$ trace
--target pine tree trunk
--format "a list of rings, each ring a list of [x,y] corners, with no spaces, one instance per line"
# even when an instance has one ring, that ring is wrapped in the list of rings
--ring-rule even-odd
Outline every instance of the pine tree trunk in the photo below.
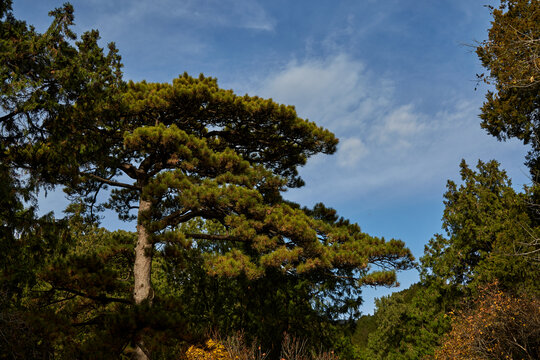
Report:
[[[135,249],[134,276],[134,286],[133,295],[135,304],[139,305],[146,300],[151,304],[153,296],[153,291],[151,283],[151,272],[153,245],[150,238],[150,234],[147,229],[146,214],[151,209],[151,202],[141,199],[139,206],[137,232],[137,243]],[[135,359],[142,360],[147,360],[148,356],[141,350],[142,342],[138,342],[141,346],[137,345]]]

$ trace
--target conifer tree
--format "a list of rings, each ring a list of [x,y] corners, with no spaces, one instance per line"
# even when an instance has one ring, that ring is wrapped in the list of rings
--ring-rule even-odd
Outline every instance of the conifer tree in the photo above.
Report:
[[[443,226],[448,236],[436,235],[425,248],[425,254],[422,260],[424,277],[434,276],[446,283],[462,289],[474,290],[480,285],[492,283],[497,279],[503,289],[536,291],[540,288],[537,275],[538,271],[538,247],[529,240],[537,237],[538,228],[534,226],[528,206],[527,194],[515,192],[505,172],[499,169],[496,160],[485,163],[479,160],[476,171],[470,169],[463,160],[461,166],[461,176],[463,184],[459,186],[452,181],[448,181],[443,220]]]
[[[477,53],[488,73],[479,75],[480,79],[496,86],[494,91],[488,91],[480,116],[482,120],[481,125],[492,135],[501,140],[516,138],[531,146],[527,161],[534,179],[539,176],[540,164],[540,141],[538,137],[540,121],[540,4],[537,0],[502,0],[499,8],[491,8],[493,19],[488,38],[477,46]]]

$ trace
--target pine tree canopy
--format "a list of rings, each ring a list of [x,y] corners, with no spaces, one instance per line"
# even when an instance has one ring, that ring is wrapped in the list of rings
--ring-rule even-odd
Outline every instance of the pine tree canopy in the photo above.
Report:
[[[146,222],[153,241],[182,241],[185,235],[173,233],[177,225],[198,216],[223,222],[229,233],[214,240],[242,242],[263,255],[255,264],[244,253],[234,252],[226,259],[221,259],[216,271],[235,272],[239,269],[258,277],[265,266],[282,266],[286,269],[296,268],[299,272],[338,266],[366,269],[370,263],[408,268],[411,257],[401,242],[374,238],[349,227],[333,226],[313,218],[283,202],[279,193],[288,187],[302,185],[297,170],[313,154],[335,152],[337,140],[331,132],[297,116],[294,108],[256,97],[235,95],[232,91],[220,89],[215,79],[202,76],[194,78],[184,73],[171,83],[122,82],[119,58],[112,49],[107,55],[97,44],[98,34],[95,30],[85,34],[72,46],[73,35],[69,28],[73,20],[72,8],[68,5],[51,13],[55,19],[46,34],[39,34],[8,17],[4,27],[29,44],[27,53],[44,59],[40,64],[30,61],[26,73],[17,62],[10,69],[4,68],[4,83],[3,106],[7,121],[2,124],[2,136],[25,134],[26,142],[17,141],[8,151],[17,163],[41,181],[66,185],[69,192],[95,197],[95,193],[103,188],[112,188],[108,205],[126,219],[142,200],[151,206],[140,212],[139,223]],[[14,51],[5,53],[9,65],[21,57],[18,41],[5,42]],[[393,283],[385,272],[365,279],[366,283]],[[35,66],[49,77],[33,76]],[[42,48],[33,49],[34,44],[46,43]],[[202,238],[211,238],[206,234],[198,234]]]

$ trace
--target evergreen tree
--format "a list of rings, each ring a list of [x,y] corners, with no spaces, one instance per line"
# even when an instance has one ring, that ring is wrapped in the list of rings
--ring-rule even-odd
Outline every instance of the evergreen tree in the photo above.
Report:
[[[501,140],[515,137],[531,146],[527,161],[534,179],[539,176],[540,165],[539,160],[540,142],[538,137],[540,121],[540,4],[537,0],[502,0],[499,8],[491,7],[493,18],[488,39],[477,46],[477,53],[488,73],[480,75],[480,78],[495,86],[495,91],[488,91],[481,115],[482,125],[489,133]]]
[[[361,302],[360,289],[354,286],[351,276],[330,277],[323,272],[315,272],[304,274],[268,270],[262,278],[251,280],[244,276],[229,278],[209,276],[205,267],[204,255],[212,252],[222,254],[229,252],[235,247],[234,243],[222,242],[218,244],[207,240],[200,240],[188,250],[170,244],[166,246],[163,252],[157,252],[159,267],[154,272],[153,282],[156,286],[156,296],[184,303],[187,312],[186,317],[191,325],[206,328],[214,328],[223,334],[229,334],[239,331],[244,331],[248,342],[256,339],[266,351],[272,349],[270,357],[279,356],[279,350],[284,332],[299,338],[307,339],[310,346],[317,350],[324,348],[338,350],[344,328],[342,318],[347,315],[356,320]],[[194,219],[180,227],[181,231],[192,233],[197,230],[216,235],[225,233],[226,229],[219,223]],[[330,221],[338,220],[334,210],[325,208],[322,204],[318,204],[315,211],[333,215]],[[160,274],[164,274],[166,281],[160,280]]]
[[[459,294],[454,292],[453,289],[432,281],[428,282],[424,281],[413,285],[407,289],[376,300],[376,309],[371,321],[377,325],[363,339],[363,346],[358,346],[358,353],[361,359],[386,359],[407,360],[420,359],[433,353],[441,342],[441,337],[451,328],[446,313],[453,309],[459,301]]]
[[[460,167],[463,184],[458,187],[455,182],[449,181],[447,187],[443,224],[448,236],[436,235],[426,247],[422,262],[425,276],[433,276],[462,289],[467,288],[473,290],[481,284],[488,284],[498,280],[502,288],[515,290],[524,289],[539,289],[538,275],[539,267],[537,247],[531,242],[531,238],[537,238],[537,229],[531,219],[527,194],[515,192],[505,172],[499,169],[496,160],[485,163],[478,161],[477,171],[471,170],[463,160]],[[531,256],[534,261],[528,261],[527,256]]]
[[[28,192],[17,180],[7,165],[0,158],[0,251],[2,255],[0,259],[0,335],[0,347],[1,351],[0,358],[16,359],[35,358],[47,359],[54,351],[48,334],[51,329],[46,323],[39,321],[51,315],[46,309],[39,309],[36,305],[29,301],[35,295],[40,282],[38,273],[46,267],[48,258],[55,257],[64,252],[66,248],[67,232],[63,223],[54,220],[49,214],[38,218],[35,214],[35,209],[31,206],[24,207],[24,201],[28,199]]]

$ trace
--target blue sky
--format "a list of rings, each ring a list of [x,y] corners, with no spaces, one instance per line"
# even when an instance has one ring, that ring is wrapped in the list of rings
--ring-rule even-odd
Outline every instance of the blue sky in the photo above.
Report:
[[[322,201],[359,225],[369,234],[404,240],[418,259],[422,255],[424,246],[435,233],[441,232],[442,202],[447,179],[459,180],[458,165],[462,158],[474,165],[479,160],[497,159],[508,172],[517,188],[529,182],[523,161],[526,149],[517,142],[498,142],[480,128],[478,115],[487,87],[482,85],[475,91],[475,74],[483,71],[471,46],[486,38],[491,16],[485,5],[499,5],[495,0],[366,0],[362,1],[246,0],[81,0],[74,2],[77,34],[92,28],[100,29],[103,45],[114,40],[123,58],[125,79],[168,82],[183,72],[217,77],[221,87],[234,89],[238,93],[270,97],[279,102],[294,105],[300,115],[328,128],[340,138],[339,150],[332,156],[315,156],[301,171],[307,186],[287,193],[286,197],[306,206]],[[61,5],[63,1],[14,0],[14,14],[43,31],[49,23],[48,11]],[[373,299],[396,289],[365,289],[365,313],[373,312]],[[61,196],[54,193],[42,201],[41,209],[62,212]],[[415,272],[399,274],[400,281],[405,288],[419,278]],[[105,219],[104,226],[129,228],[133,225],[119,224],[112,214]]]

